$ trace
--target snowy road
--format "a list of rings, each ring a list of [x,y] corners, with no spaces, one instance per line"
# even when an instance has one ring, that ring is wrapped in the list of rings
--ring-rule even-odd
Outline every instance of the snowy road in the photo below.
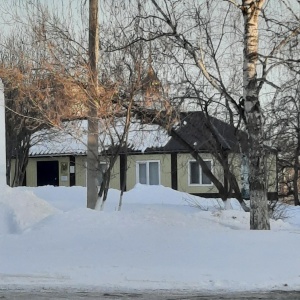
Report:
[[[283,291],[261,292],[246,292],[222,294],[204,293],[193,291],[194,292],[184,291],[174,291],[158,290],[152,291],[148,290],[144,291],[115,291],[117,292],[109,291],[81,291],[63,290],[65,289],[57,290],[46,289],[44,290],[25,290],[19,289],[15,290],[7,289],[9,290],[0,289],[0,299],[5,299],[12,300],[16,299],[25,300],[35,300],[58,299],[56,300],[65,299],[79,300],[82,299],[93,299],[114,300],[118,299],[123,300],[133,300],[137,299],[146,300],[201,300],[210,299],[214,300],[221,299],[241,299],[245,300],[266,299],[273,299],[277,300],[282,299],[289,300],[300,299],[300,291]]]

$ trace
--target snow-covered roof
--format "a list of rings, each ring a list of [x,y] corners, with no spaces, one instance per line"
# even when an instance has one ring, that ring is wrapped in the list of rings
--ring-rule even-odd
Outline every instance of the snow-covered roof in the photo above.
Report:
[[[37,132],[32,139],[32,145],[29,154],[31,156],[56,155],[85,155],[87,150],[87,120],[78,120],[74,121],[64,122],[61,126]],[[147,124],[142,124],[134,119],[130,125],[128,135],[128,147],[130,150],[143,152],[149,149],[164,147],[170,139],[170,137],[164,129],[157,125]],[[99,121],[99,153],[110,148],[111,146],[118,145],[124,132],[124,119],[119,119],[113,124],[106,124],[106,121]]]
[[[234,151],[239,151],[237,135],[239,135],[241,140],[246,136],[241,132],[237,132],[233,126],[213,117],[208,118],[202,111],[181,113],[180,117],[180,121],[174,128],[178,137],[185,141],[182,143],[175,138],[171,138],[166,131],[161,126],[152,124],[143,124],[138,120],[132,119],[129,129],[127,143],[129,151],[134,152],[189,152],[190,148],[186,144],[191,145],[194,150],[201,151],[218,151],[220,144],[223,149]],[[87,120],[77,120],[73,121],[65,122],[59,127],[41,131],[35,134],[32,140],[32,146],[29,153],[30,156],[67,155],[85,155],[87,151]],[[113,121],[109,120],[99,120],[99,153],[107,150],[111,150],[116,146],[120,144],[121,138],[124,133],[125,123],[125,118],[119,118]]]

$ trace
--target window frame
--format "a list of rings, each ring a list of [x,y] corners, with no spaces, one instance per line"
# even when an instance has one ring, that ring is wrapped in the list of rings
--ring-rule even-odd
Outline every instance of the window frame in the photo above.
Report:
[[[202,183],[203,173],[202,168],[199,163],[198,165],[199,169],[199,179],[200,183],[191,183],[191,164],[192,162],[197,163],[197,161],[195,160],[190,159],[189,161],[188,159],[188,186],[205,186],[209,187],[213,186],[213,182],[212,182],[209,184],[204,184]],[[206,162],[207,161],[211,162],[211,172],[213,173],[214,166],[213,161],[213,159],[202,159]]]
[[[149,180],[150,180],[149,167],[149,163],[158,163],[158,184],[156,185],[161,185],[161,174],[160,168],[161,170],[160,161],[161,160],[138,160],[140,161],[136,161],[136,183],[143,184],[139,182],[139,165],[142,164],[146,164],[146,181],[147,183],[143,185],[150,185]]]

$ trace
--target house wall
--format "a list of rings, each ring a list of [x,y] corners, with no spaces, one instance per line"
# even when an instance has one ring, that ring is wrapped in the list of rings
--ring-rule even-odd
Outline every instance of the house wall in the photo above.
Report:
[[[267,196],[269,200],[273,200],[278,199],[278,193],[277,162],[277,157],[276,153],[267,153],[266,156],[266,170],[267,170],[266,174],[267,180],[266,179],[267,185]],[[242,177],[246,177],[246,183],[244,182],[245,183],[244,188],[245,188],[249,191],[249,184],[247,183],[249,172],[249,168],[247,171],[246,169],[246,174],[242,174],[241,170],[242,160],[240,155],[238,154],[234,154],[233,153],[234,157],[232,160],[232,167],[235,175],[238,181],[240,188],[242,188]]]
[[[268,188],[268,192],[275,193],[277,193],[278,188],[277,186],[278,182],[277,177],[277,155],[273,153],[271,153],[267,155],[267,171],[268,169],[267,176]]]
[[[76,176],[75,185],[78,186],[86,186],[86,180],[87,176],[86,171],[87,173],[86,166],[86,156],[78,156],[76,157],[75,158],[75,172]],[[119,156],[116,161],[112,170],[111,178],[110,183],[110,188],[116,189],[120,189],[120,161]],[[105,162],[105,160],[100,158],[100,162]]]
[[[240,153],[230,153],[228,156],[228,160],[230,167],[231,172],[232,172],[237,180],[239,187],[242,188],[242,176],[243,176],[241,171],[242,163],[242,158]]]
[[[120,158],[118,157],[116,161],[112,170],[112,172],[110,182],[110,188],[116,189],[120,190]]]
[[[277,158],[276,154],[272,153],[268,153],[266,156],[267,179],[268,188],[268,192],[277,192]],[[231,165],[231,167],[238,181],[240,188],[242,183],[241,178],[242,174],[241,173],[241,162],[242,164],[241,155],[239,154],[230,154],[229,157]]]
[[[218,191],[214,185],[190,185],[189,182],[189,161],[194,160],[194,158],[189,154],[178,154],[177,160],[178,170],[178,190],[184,192],[197,194],[200,193],[218,193]],[[223,181],[223,171],[217,161],[213,158],[211,154],[207,153],[202,153],[201,156],[204,159],[212,159],[213,161],[213,172],[222,183]]]
[[[171,187],[171,155],[169,154],[143,154],[141,155],[132,155],[128,156],[127,161],[127,185],[126,183],[127,191],[131,189],[136,185],[137,181],[136,166],[136,162],[141,161],[147,161],[151,160],[160,161],[160,184],[167,187]]]
[[[10,178],[10,182],[9,184],[11,187],[13,179],[15,172],[14,173],[15,165],[15,159],[12,159],[11,162]]]
[[[167,187],[172,187],[171,164],[171,154],[142,154],[138,155],[129,155],[127,163],[127,178],[126,189],[129,190],[133,188],[137,182],[136,165],[136,161],[147,161],[151,160],[160,161],[160,184]],[[189,185],[189,161],[194,160],[191,155],[182,153],[183,154],[177,154],[177,186],[179,191],[198,194],[218,193],[218,190],[212,185]],[[70,162],[70,156],[63,156],[61,157],[43,157],[29,158],[28,165],[26,171],[26,180],[27,186],[37,186],[37,161],[51,161],[55,160],[59,162],[59,186],[70,186],[69,173],[67,181],[62,180],[62,176],[61,163],[67,163],[69,170]],[[268,191],[274,193],[277,191],[276,154],[269,154],[267,159],[268,175]],[[75,186],[86,186],[86,156],[75,156]],[[231,163],[231,167],[241,187],[241,159],[240,155],[234,154],[229,155],[229,160]],[[120,189],[120,158],[118,157],[112,171],[112,175],[110,183],[110,187],[116,189]],[[201,156],[204,159],[213,159],[213,172],[222,183],[223,181],[223,171],[221,165],[208,153],[202,153]],[[14,161],[12,163],[12,177],[13,179]]]
[[[61,172],[63,172],[61,166],[62,163],[67,163],[67,164],[69,170],[69,158],[70,157],[67,156],[63,157],[56,157],[36,158],[29,158],[28,165],[26,169],[26,185],[29,186],[36,187],[37,185],[37,162],[40,161],[58,161],[59,163],[59,186],[69,186],[69,174],[67,174],[67,181],[63,180],[63,176],[65,176],[66,175]]]
[[[86,186],[86,156],[76,156],[75,159],[75,185],[78,186]]]
[[[59,157],[29,157],[28,164],[26,170],[26,186],[37,187],[37,161],[59,161],[59,186],[70,186],[70,173],[65,174],[61,167],[61,163],[67,163],[67,170],[69,171],[70,164],[70,160],[69,156],[63,156]],[[86,156],[75,156],[75,186],[86,186]],[[110,185],[110,187],[116,189],[120,189],[120,163],[118,158],[112,171],[112,175]],[[14,167],[16,161],[12,160],[11,175],[11,181],[14,175]],[[67,175],[67,181],[65,181],[66,177]]]

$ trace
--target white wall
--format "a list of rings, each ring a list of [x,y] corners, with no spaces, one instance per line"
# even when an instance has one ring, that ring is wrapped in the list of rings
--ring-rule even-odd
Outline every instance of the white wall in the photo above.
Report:
[[[5,125],[5,111],[4,92],[4,88],[1,78],[0,81],[0,185],[6,185],[6,139],[5,134],[6,136]]]

